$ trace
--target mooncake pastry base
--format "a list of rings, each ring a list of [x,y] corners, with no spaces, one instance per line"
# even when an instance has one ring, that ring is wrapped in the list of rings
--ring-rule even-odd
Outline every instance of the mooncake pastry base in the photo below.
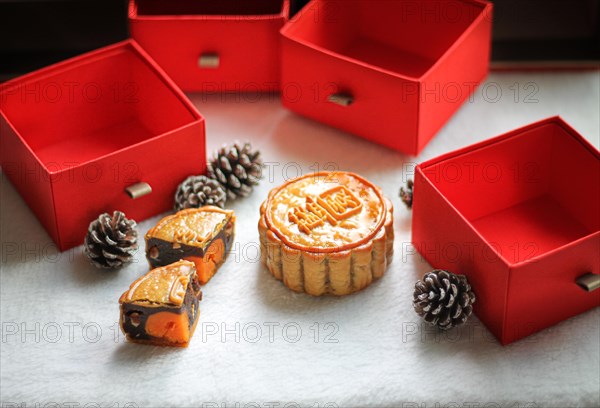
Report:
[[[258,225],[261,249],[261,259],[272,275],[290,289],[296,292],[304,292],[314,296],[329,295],[340,296],[352,294],[365,288],[373,282],[383,276],[393,256],[393,243],[394,239],[393,220],[393,205],[388,199],[384,198],[386,210],[384,223],[371,240],[357,247],[337,252],[312,252],[291,247],[286,244],[272,231],[268,227],[265,216],[267,201],[263,202],[260,209],[261,215]]]

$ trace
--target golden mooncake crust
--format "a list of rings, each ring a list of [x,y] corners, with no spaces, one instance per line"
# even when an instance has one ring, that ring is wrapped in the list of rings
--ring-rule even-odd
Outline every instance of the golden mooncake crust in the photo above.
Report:
[[[145,237],[146,239],[155,238],[170,242],[191,246],[204,248],[231,219],[233,216],[234,212],[230,210],[226,210],[213,206],[206,206],[200,208],[183,210],[164,218],[155,226],[148,231]]]
[[[190,281],[196,273],[196,269],[193,262],[185,261],[181,261],[162,267],[156,268],[152,270],[132,283],[129,289],[123,293],[119,300],[119,303],[142,303],[147,305],[153,305],[162,306],[167,305],[179,307],[183,304],[184,298]]]
[[[270,192],[264,213],[266,225],[289,247],[305,251],[327,253],[338,252],[357,247],[371,240],[380,229],[385,221],[385,209],[386,205],[379,189],[363,178],[355,174],[346,172],[322,172],[308,175],[291,180]]]
[[[261,259],[274,277],[296,292],[303,292],[317,296],[329,294],[339,296],[353,293],[366,287],[383,276],[393,256],[393,204],[381,194],[380,189],[356,174],[341,172],[330,173],[325,172],[309,175],[295,179],[271,191],[268,198],[260,207],[261,216],[258,225],[261,247]],[[297,212],[310,223],[305,227],[298,222]],[[327,202],[314,197],[329,198],[335,208],[327,208]],[[314,203],[319,204],[316,208],[304,207],[297,211],[298,206],[310,206]],[[282,196],[294,196],[286,205]],[[317,185],[324,180],[328,180],[329,185]],[[336,196],[337,192],[342,194],[341,199]],[[285,214],[289,217],[286,223]],[[301,213],[309,211],[308,215]]]

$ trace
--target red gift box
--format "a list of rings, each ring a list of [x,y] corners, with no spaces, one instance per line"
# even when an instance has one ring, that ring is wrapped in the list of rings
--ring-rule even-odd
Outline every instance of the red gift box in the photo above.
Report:
[[[280,61],[279,32],[289,17],[289,0],[259,0],[255,1],[223,0],[214,1],[158,0],[130,0],[129,11],[130,33],[149,53],[184,91],[198,91],[208,93],[226,91],[250,92],[279,90]]]
[[[83,242],[89,223],[101,213],[120,209],[129,217],[139,221],[172,208],[176,186],[187,176],[205,172],[205,121],[186,97],[147,54],[134,41],[125,41],[59,63],[2,84],[0,91],[0,161],[3,170],[62,251]]]
[[[282,49],[282,98],[284,106],[298,113],[405,153],[416,155],[472,93],[488,72],[491,35],[492,3],[475,0],[404,1],[400,0],[313,0],[281,30],[284,38]]]
[[[593,291],[600,281],[600,153],[572,128],[559,118],[551,118],[419,164],[415,173],[412,237],[414,246],[433,267],[467,275],[478,299],[474,306],[475,313],[504,345],[599,305],[600,290]]]

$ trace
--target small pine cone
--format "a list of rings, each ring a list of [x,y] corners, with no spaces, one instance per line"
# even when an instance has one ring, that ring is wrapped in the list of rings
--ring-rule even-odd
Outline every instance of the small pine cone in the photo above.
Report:
[[[136,222],[125,217],[125,214],[119,211],[115,211],[112,216],[106,213],[100,215],[97,220],[91,221],[84,243],[84,250],[90,261],[94,265],[99,268],[118,268],[132,261],[133,255],[137,249],[137,239]]]
[[[236,143],[230,147],[225,146],[218,150],[208,165],[208,176],[220,182],[227,192],[228,199],[234,199],[240,196],[245,197],[249,195],[253,190],[253,186],[258,185],[259,181],[262,176],[262,169],[263,165],[259,151],[253,151],[250,143],[245,143],[242,145]]]
[[[476,299],[475,294],[471,291],[471,287],[465,275],[457,275],[444,270],[435,270],[426,274],[422,280],[418,281],[415,285],[413,304],[415,310],[426,322],[439,328],[445,330],[464,324],[468,318],[472,313],[472,305]]]
[[[212,205],[224,208],[227,197],[225,190],[217,180],[211,179],[203,175],[198,176],[190,176],[179,185],[175,194],[175,210],[177,211],[188,208],[198,208],[207,205]]]
[[[406,185],[406,189],[403,187],[400,188],[400,192],[399,195],[401,199],[401,201],[405,204],[408,209],[412,209],[413,199],[413,186],[414,184],[412,179],[408,179]]]

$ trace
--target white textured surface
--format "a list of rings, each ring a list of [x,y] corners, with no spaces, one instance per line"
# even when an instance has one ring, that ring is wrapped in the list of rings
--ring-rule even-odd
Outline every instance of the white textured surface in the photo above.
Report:
[[[406,177],[405,163],[418,162],[558,113],[595,145],[599,145],[600,80],[597,73],[493,74],[487,79],[502,89],[502,98],[496,104],[484,100],[480,87],[472,103],[467,103],[417,158],[409,158],[294,115],[281,108],[277,98],[264,96],[256,101],[243,96],[191,96],[208,121],[208,151],[234,139],[251,140],[274,170],[251,197],[231,205],[238,215],[236,252],[204,289],[200,325],[188,350],[132,345],[114,337],[118,315],[117,298],[146,268],[142,247],[137,255],[137,262],[114,274],[100,271],[88,265],[79,248],[58,254],[47,235],[7,180],[2,177],[1,204],[2,262],[1,281],[1,400],[5,406],[53,402],[61,406],[83,406],[89,403],[122,407],[129,401],[139,406],[282,407],[291,402],[312,407],[357,406],[449,407],[600,406],[600,310],[596,309],[506,347],[500,346],[475,318],[468,327],[442,336],[422,327],[411,306],[413,283],[430,267],[417,256],[402,254],[410,241],[410,217],[397,198],[398,189]],[[316,298],[291,293],[256,263],[258,206],[271,188],[297,173],[333,165],[357,172],[380,186],[395,203],[396,256],[385,277],[363,292],[346,298]],[[529,81],[538,85],[537,103],[524,103]],[[157,221],[158,217],[138,223],[141,236]],[[521,90],[516,102],[511,87],[516,82]],[[254,343],[256,324],[262,328],[262,337]],[[323,341],[336,327],[335,342]],[[302,328],[300,339],[294,343],[295,327]],[[223,323],[230,331],[223,340]],[[267,327],[275,324],[271,339]],[[281,330],[288,323],[287,339]],[[497,89],[488,87],[490,98]],[[320,328],[316,343],[314,328]],[[81,331],[86,324],[87,338]]]

